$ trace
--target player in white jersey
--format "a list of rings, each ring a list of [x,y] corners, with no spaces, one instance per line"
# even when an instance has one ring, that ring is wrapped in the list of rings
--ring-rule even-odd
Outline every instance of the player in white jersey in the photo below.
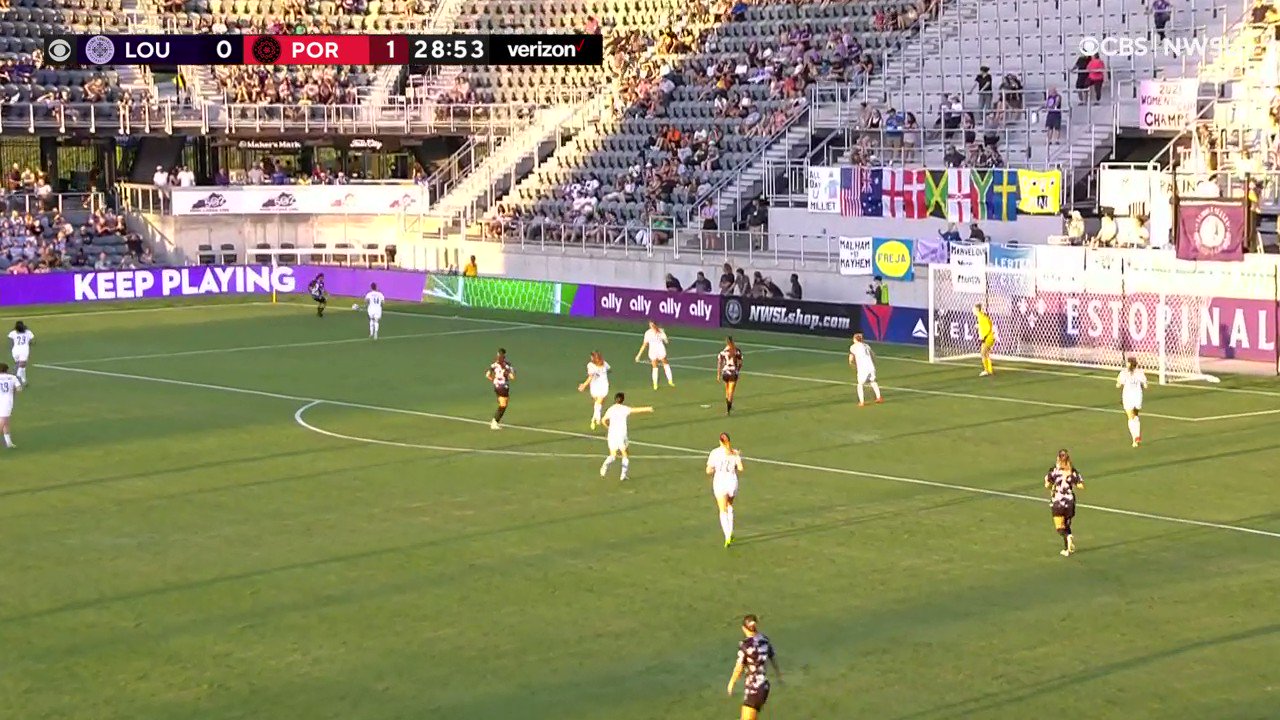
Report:
[[[615,404],[603,415],[602,422],[608,432],[607,438],[609,454],[600,468],[600,477],[605,477],[609,468],[617,456],[621,456],[621,480],[626,481],[629,471],[629,459],[628,448],[629,444],[628,429],[629,418],[632,414],[653,413],[653,407],[630,407],[625,404],[625,394],[620,392],[614,396]]]
[[[1141,442],[1141,427],[1140,412],[1142,407],[1144,392],[1148,384],[1144,371],[1138,367],[1137,359],[1130,357],[1127,362],[1127,367],[1119,373],[1116,382],[1116,387],[1122,389],[1122,404],[1128,419],[1128,426],[1132,439],[1132,447],[1138,447]]]
[[[378,290],[376,283],[370,283],[370,290],[365,297],[365,304],[369,320],[369,337],[374,340],[378,339],[381,318],[385,301],[385,295]]]
[[[15,447],[11,439],[10,421],[17,392],[21,391],[23,386],[21,381],[15,376],[10,374],[8,365],[0,362],[0,434],[6,447],[11,448]]]
[[[734,513],[733,506],[738,490],[738,476],[744,469],[743,462],[740,452],[731,446],[729,434],[721,433],[719,439],[721,444],[709,454],[706,465],[706,474],[713,477],[713,492],[717,505],[721,527],[724,534],[726,548],[732,544],[734,528]]]
[[[667,358],[667,345],[669,341],[665,332],[656,322],[650,321],[648,330],[644,334],[642,344],[636,355],[635,361],[639,363],[642,354],[648,347],[648,356],[651,366],[651,376],[653,388],[658,389],[659,365],[663,367],[668,385],[674,387],[672,371]]]
[[[853,337],[849,352],[849,365],[855,368],[857,376],[857,386],[858,406],[862,408],[865,404],[865,397],[864,386],[869,384],[874,392],[876,403],[882,403],[883,399],[877,380],[873,353],[869,345],[864,342],[864,337],[862,333],[856,333]]]
[[[13,330],[7,334],[12,344],[12,356],[16,366],[16,376],[22,384],[27,382],[27,364],[29,359],[30,349],[33,343],[35,336],[27,327],[23,321],[17,321]]]
[[[598,351],[592,351],[586,369],[586,378],[578,387],[578,391],[581,392],[589,388],[593,403],[593,410],[590,427],[593,431],[600,424],[602,415],[602,406],[609,393],[609,383],[608,374],[611,368]]]

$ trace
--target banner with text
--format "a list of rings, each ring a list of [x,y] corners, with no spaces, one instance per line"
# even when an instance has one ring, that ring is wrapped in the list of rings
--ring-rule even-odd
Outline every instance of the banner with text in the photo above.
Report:
[[[594,291],[594,305],[593,310],[595,318],[630,320],[654,321],[661,325],[678,325],[709,328],[721,326],[721,311],[720,298],[714,295],[600,286],[595,286]]]
[[[949,249],[950,264],[952,271],[952,282],[954,291],[959,293],[986,294],[986,269],[989,246],[985,243],[951,243]]]
[[[873,274],[874,252],[874,246],[873,239],[869,237],[842,237],[838,237],[839,243],[839,269],[841,275],[866,276]]]
[[[772,331],[821,336],[848,337],[861,330],[862,313],[859,305],[728,296],[722,298],[721,325],[728,328]]]
[[[840,213],[839,200],[839,190],[840,186],[839,167],[829,167],[809,166],[807,176],[807,207],[810,212],[830,214]]]
[[[329,293],[342,296],[362,297],[374,281],[389,300],[421,303],[427,275],[421,272],[356,269],[321,266],[194,266],[177,268],[155,268],[79,273],[59,273],[0,276],[0,306],[21,305],[247,294],[281,294],[306,293],[308,285],[317,274],[324,273]]]
[[[913,245],[914,241],[909,239],[873,238],[873,273],[886,279],[904,281],[914,281]]]
[[[487,277],[466,277],[455,275],[439,275],[429,274],[424,297],[425,301],[486,309],[510,310],[561,315],[592,316],[594,299],[592,294],[593,286],[556,282]]]
[[[1141,81],[1139,87],[1139,128],[1151,131],[1181,131],[1192,127],[1198,114],[1199,80],[1195,78],[1185,79],[1161,80],[1150,79]]]
[[[1177,204],[1176,255],[1179,260],[1208,261],[1243,261],[1247,219],[1244,201],[1204,199],[1180,199]]]
[[[259,215],[381,215],[425,207],[428,203],[427,188],[414,184],[378,185],[312,185],[308,186],[276,185],[205,188],[175,188],[170,191],[172,214],[182,216]]]

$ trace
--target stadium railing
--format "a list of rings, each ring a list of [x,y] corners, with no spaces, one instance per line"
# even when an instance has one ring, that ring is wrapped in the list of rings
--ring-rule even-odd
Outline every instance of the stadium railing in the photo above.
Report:
[[[95,213],[107,207],[105,194],[100,192],[78,192],[52,193],[44,197],[28,192],[0,194],[0,211],[7,212],[15,211],[21,214],[55,211],[61,213],[76,212]]]

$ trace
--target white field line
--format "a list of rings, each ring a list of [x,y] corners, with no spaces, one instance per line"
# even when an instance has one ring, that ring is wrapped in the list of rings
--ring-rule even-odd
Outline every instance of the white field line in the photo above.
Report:
[[[1063,377],[1079,378],[1114,382],[1115,375],[1090,372],[1075,372],[1067,370],[1051,370],[1042,368],[1000,365],[1001,372],[1016,372]],[[1280,398],[1280,391],[1274,391],[1240,388],[1226,388],[1211,384],[1196,385],[1192,384],[1178,384],[1179,388],[1194,390],[1253,395]],[[574,332],[639,337],[643,333],[625,331],[561,325],[549,323],[523,322],[524,325]],[[755,343],[740,343],[741,347],[753,349],[757,353],[760,349],[781,350],[808,353],[847,356],[846,350],[785,346]],[[948,361],[932,363],[926,359],[877,354],[878,359],[917,364],[955,366],[960,364]],[[721,340],[693,337],[678,337],[674,338],[676,344],[687,342],[722,344]],[[504,323],[508,321],[462,316],[450,316],[460,321],[482,323]],[[420,313],[388,310],[386,314],[417,317],[441,317]]]
[[[410,443],[347,435],[330,431],[315,426],[302,419],[307,410],[327,403],[323,401],[313,401],[299,408],[294,415],[295,422],[304,428],[316,433],[334,438],[356,442],[409,449],[420,449],[470,454],[513,456],[526,458],[579,459],[601,459],[601,454],[567,453],[522,451],[496,449],[482,449],[466,447],[457,447]],[[690,460],[693,455],[646,455],[642,457],[646,460]]]
[[[230,308],[243,308],[247,306],[255,306],[272,305],[272,303],[259,301],[237,303],[221,303],[167,306],[163,307],[127,308],[104,310],[78,310],[74,311],[34,314],[23,314],[20,306],[11,306],[0,308],[5,315],[11,315],[25,320],[35,318],[47,319],[60,318],[75,318],[88,316],[164,312],[175,311],[204,310]]]
[[[93,363],[190,356],[212,354],[336,345],[354,343],[369,343],[374,342],[365,336],[355,338],[235,347],[180,351],[123,356],[57,361],[63,365],[77,365]],[[530,329],[518,324],[514,324],[508,327],[473,328],[462,330],[427,332],[401,335],[381,336],[377,342],[408,339],[494,332]]]
[[[1121,414],[1122,410],[1026,399],[936,390],[891,386],[881,384],[882,389],[906,393],[976,400],[1001,402],[1052,408],[1103,413],[1115,415]],[[793,381],[833,385],[856,386],[855,382],[798,376],[766,372],[744,370],[744,374]],[[1185,422],[1196,422],[1202,419],[1143,412],[1143,416]],[[673,367],[692,370],[703,370],[704,368],[694,366],[673,364]]]
[[[1280,414],[1280,409],[1268,410],[1228,414],[1194,418],[1194,422],[1220,421],[1223,420],[1252,417]]]
[[[422,417],[478,425],[487,425],[489,421],[428,412],[293,395],[203,383],[55,365],[40,365],[47,369],[117,379],[124,379],[280,399],[304,403],[323,403],[337,406]],[[1032,502],[1042,505],[1046,502],[1044,497],[886,474],[748,456],[749,461],[765,465],[871,479]],[[1079,507],[1101,512],[1189,526],[1209,528],[1280,539],[1280,533],[1253,528],[1093,505],[1083,505]],[[573,437],[599,441],[604,438],[581,433],[547,428],[507,425],[508,428],[566,437]],[[708,451],[685,447],[654,443],[632,442],[631,446],[646,447],[681,453],[690,453],[692,460],[702,457]]]

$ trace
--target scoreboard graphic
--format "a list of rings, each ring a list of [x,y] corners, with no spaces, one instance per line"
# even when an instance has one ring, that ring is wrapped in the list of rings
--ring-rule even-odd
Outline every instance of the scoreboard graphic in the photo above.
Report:
[[[541,35],[105,35],[52,37],[45,40],[44,57],[49,65],[107,66],[114,65],[566,65],[600,65],[603,60],[603,40],[601,35]]]

